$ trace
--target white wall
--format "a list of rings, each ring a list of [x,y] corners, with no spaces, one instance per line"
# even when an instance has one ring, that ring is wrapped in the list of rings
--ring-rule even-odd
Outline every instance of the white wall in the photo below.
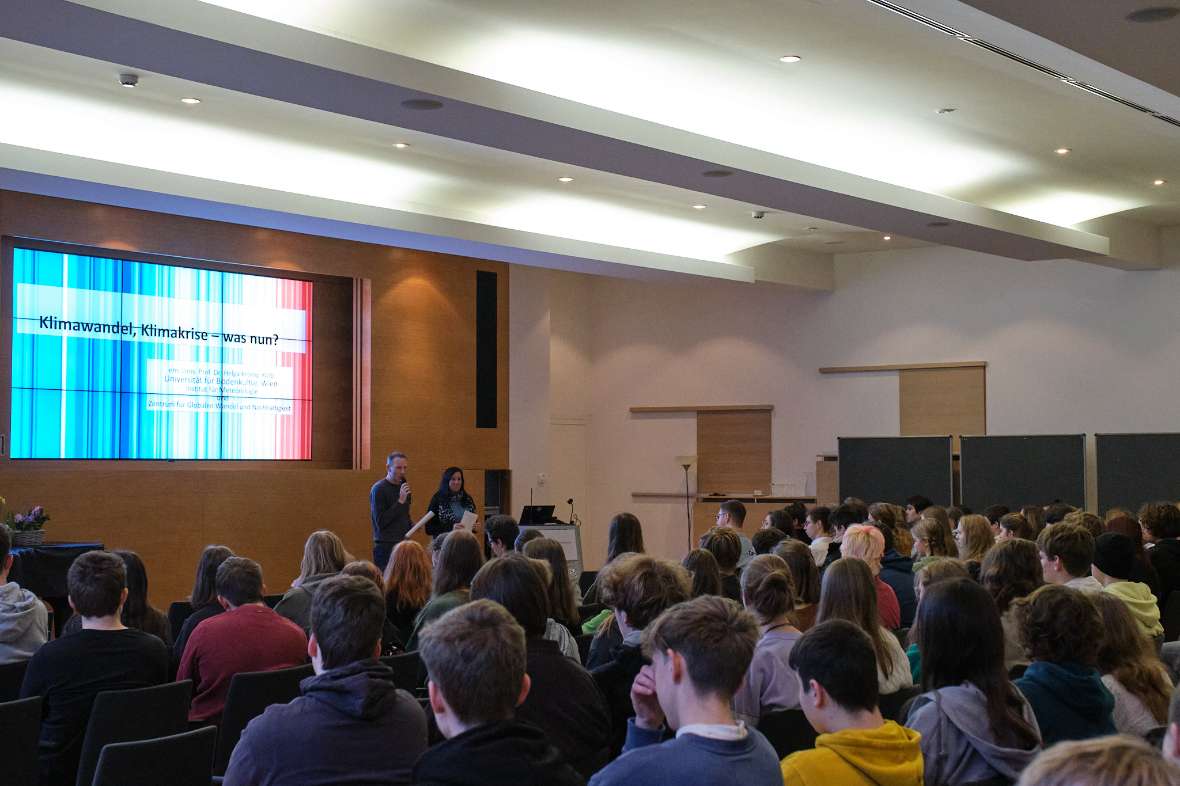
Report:
[[[674,491],[684,486],[674,455],[695,453],[695,425],[692,417],[634,417],[627,410],[633,405],[773,403],[773,478],[778,492],[805,477],[812,490],[815,453],[834,451],[838,434],[898,434],[897,381],[893,373],[819,376],[819,366],[986,359],[989,434],[1180,430],[1180,317],[1180,271],[1126,272],[1072,262],[1029,263],[942,248],[837,257],[837,290],[828,294],[800,293],[768,285],[747,285],[684,278],[672,283],[650,283],[512,268],[512,328],[525,321],[515,310],[520,298],[549,304],[549,351],[541,350],[534,334],[511,335],[514,405],[521,392],[517,366],[551,367],[547,384],[551,425],[543,439],[534,417],[518,422],[514,406],[510,434],[514,474],[519,466],[550,466],[553,500],[579,495],[587,563],[599,564],[610,514],[629,509],[641,517],[651,552],[678,558],[685,550],[683,502],[633,500],[631,491]],[[577,440],[560,433],[563,417],[584,419]]]

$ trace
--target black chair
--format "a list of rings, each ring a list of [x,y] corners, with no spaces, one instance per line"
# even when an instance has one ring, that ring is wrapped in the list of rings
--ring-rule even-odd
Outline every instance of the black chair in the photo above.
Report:
[[[593,634],[583,634],[576,637],[576,642],[578,647],[581,664],[585,664],[588,660],[594,636]]]
[[[588,592],[590,588],[594,583],[598,575],[598,571],[584,571],[580,574],[579,581],[579,586],[583,596]]]
[[[174,639],[178,636],[187,618],[193,614],[194,608],[190,601],[175,601],[170,604],[167,614],[172,635]]]
[[[1008,675],[1010,680],[1014,681],[1023,676],[1028,667],[1028,664],[1015,664],[1008,671]]]
[[[813,748],[818,735],[800,708],[773,711],[762,716],[759,721],[757,729],[764,735],[774,748],[780,760],[793,752]]]
[[[274,609],[283,598],[283,594],[279,594],[275,595],[264,595],[264,602],[269,608]]]
[[[604,604],[596,603],[597,604],[582,605],[577,608],[580,623],[586,622],[607,608]]]
[[[879,709],[884,719],[902,722],[900,716],[903,708],[914,698],[922,693],[921,687],[909,687],[887,694],[879,695]]]
[[[1158,749],[1162,748],[1166,735],[1168,727],[1167,725],[1151,728],[1143,737],[1149,744]]]
[[[0,703],[0,759],[2,763],[5,783],[18,784],[37,784],[39,775],[38,758],[38,745],[42,706],[42,697],[32,697],[22,700]]]
[[[29,661],[25,660],[7,664],[0,665],[0,702],[7,702],[16,700],[19,696],[24,677]]]
[[[910,628],[900,628],[891,630],[891,632],[898,641],[904,651],[908,646],[908,639]]]
[[[99,692],[94,701],[83,740],[76,782],[79,786],[89,786],[93,780],[96,766],[103,747],[107,744],[145,740],[187,731],[192,692],[192,680],[186,680],[145,688]]]
[[[212,778],[212,763],[217,737],[216,727],[207,726],[195,730],[149,740],[108,744],[102,750],[91,786],[158,786],[163,783],[172,786],[209,786]]]
[[[231,680],[221,720],[214,761],[214,775],[224,775],[231,754],[248,722],[263,712],[269,705],[287,703],[300,696],[300,681],[315,674],[310,663],[302,666],[270,671],[237,673]]]
[[[417,651],[381,657],[380,661],[391,668],[394,674],[393,680],[396,687],[405,690],[413,695],[421,688],[425,686],[426,680],[425,667]]]
[[[1164,629],[1164,638],[1166,642],[1176,641],[1180,636],[1180,590],[1173,590],[1165,601],[1162,622]]]

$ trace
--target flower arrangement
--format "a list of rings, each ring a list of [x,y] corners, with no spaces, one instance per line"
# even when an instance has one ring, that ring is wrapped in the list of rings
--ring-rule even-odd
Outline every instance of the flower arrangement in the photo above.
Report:
[[[30,532],[43,530],[45,524],[50,518],[45,512],[42,506],[35,506],[25,513],[9,514],[5,522],[13,532]]]

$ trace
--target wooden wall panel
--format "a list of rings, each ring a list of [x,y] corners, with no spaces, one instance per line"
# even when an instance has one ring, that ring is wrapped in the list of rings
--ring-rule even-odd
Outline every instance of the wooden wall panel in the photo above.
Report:
[[[94,539],[140,552],[149,569],[152,601],[162,607],[189,592],[200,547],[219,542],[261,562],[269,591],[281,592],[297,574],[303,542],[311,531],[326,527],[339,533],[356,557],[371,557],[367,490],[384,472],[384,455],[395,448],[408,453],[414,495],[413,516],[422,515],[445,467],[454,463],[467,470],[469,491],[482,503],[482,470],[507,468],[508,459],[508,275],[504,264],[134,210],[0,191],[0,235],[84,244],[89,246],[368,280],[371,295],[370,354],[370,430],[367,442],[353,434],[351,411],[316,424],[315,443],[338,430],[347,455],[353,444],[370,445],[369,471],[321,468],[286,462],[215,463],[173,462],[23,462],[0,459],[0,493],[16,508],[42,503],[52,516],[48,534],[52,540]],[[478,268],[499,273],[499,426],[494,429],[475,429],[474,366],[475,272]],[[316,323],[316,341],[347,336],[347,347],[354,346],[350,316],[347,325]],[[350,350],[327,358],[339,366],[351,392],[355,378]],[[0,390],[7,399],[11,372],[7,346],[0,361]],[[316,394],[325,393],[317,371]],[[326,378],[328,388],[345,383]]]
[[[697,488],[703,494],[749,493],[756,490],[769,494],[771,490],[772,461],[771,444],[771,411],[699,411],[697,417]]]
[[[900,435],[905,436],[932,435],[955,435],[953,450],[958,451],[958,435],[986,435],[986,367],[959,367],[955,368],[910,369],[899,371]]]

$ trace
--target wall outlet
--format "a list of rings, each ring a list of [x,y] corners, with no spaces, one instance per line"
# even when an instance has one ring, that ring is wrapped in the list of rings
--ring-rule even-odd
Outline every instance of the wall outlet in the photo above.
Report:
[[[537,478],[537,483],[539,486],[543,486],[547,484],[548,477],[547,473],[538,473]]]

